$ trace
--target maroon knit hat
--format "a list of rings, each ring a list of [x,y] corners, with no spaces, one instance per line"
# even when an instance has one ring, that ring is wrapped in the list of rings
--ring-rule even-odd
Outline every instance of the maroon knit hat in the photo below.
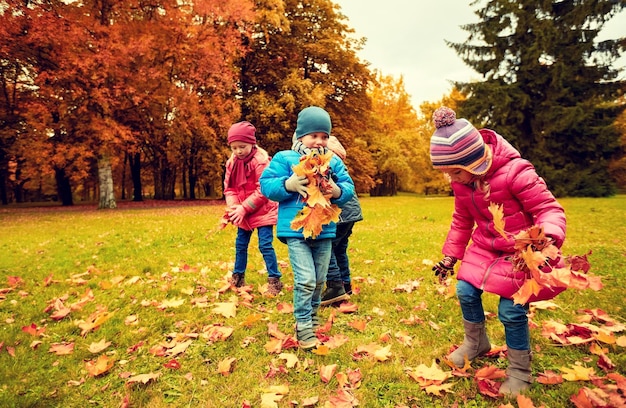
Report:
[[[251,123],[246,121],[242,121],[234,124],[231,126],[228,132],[228,138],[227,140],[229,145],[234,142],[238,141],[250,144],[256,144],[256,139],[255,135],[256,129]]]

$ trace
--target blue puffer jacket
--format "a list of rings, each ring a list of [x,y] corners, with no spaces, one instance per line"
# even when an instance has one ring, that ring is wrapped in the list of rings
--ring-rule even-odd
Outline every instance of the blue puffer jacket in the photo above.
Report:
[[[292,150],[286,150],[276,153],[269,165],[263,172],[259,180],[262,194],[271,200],[279,203],[277,229],[277,237],[284,242],[284,238],[297,238],[304,239],[302,232],[291,229],[290,224],[297,214],[305,206],[300,194],[286,190],[285,182],[293,173],[292,167],[300,162],[300,154]],[[349,175],[345,166],[341,160],[333,155],[329,165],[333,174],[333,178],[343,193],[337,199],[331,199],[331,203],[341,207],[351,199],[355,194],[353,181]],[[336,223],[331,223],[323,226],[322,231],[316,239],[334,238],[336,234]]]

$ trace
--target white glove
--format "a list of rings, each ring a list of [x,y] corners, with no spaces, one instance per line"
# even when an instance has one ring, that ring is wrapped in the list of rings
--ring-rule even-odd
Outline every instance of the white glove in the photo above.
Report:
[[[309,182],[307,176],[299,176],[294,173],[285,181],[285,187],[287,191],[297,192],[304,197],[306,197],[308,192],[307,186]]]
[[[341,196],[342,192],[341,190],[332,178],[330,178],[329,183],[329,184],[332,189],[332,196],[333,198],[337,198]]]
[[[228,214],[230,218],[230,220],[235,226],[239,226],[243,220],[246,214],[246,212],[243,206],[241,205],[237,205],[230,210],[229,210]]]

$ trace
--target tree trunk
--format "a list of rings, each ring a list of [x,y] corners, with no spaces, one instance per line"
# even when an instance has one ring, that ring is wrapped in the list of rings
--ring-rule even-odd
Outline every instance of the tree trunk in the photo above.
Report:
[[[143,197],[141,177],[141,168],[140,153],[136,153],[129,156],[131,176],[133,185],[133,201],[138,202],[143,201]]]
[[[99,202],[98,209],[113,209],[117,207],[114,193],[112,172],[110,160],[108,156],[101,156],[98,161],[98,170],[99,192]]]
[[[158,168],[154,171],[155,193],[155,199],[166,200],[171,200],[175,199],[175,190],[174,188],[176,179],[175,174],[175,170],[169,167],[169,163],[165,163],[161,161]]]
[[[0,168],[0,198],[2,205],[8,205],[8,200],[7,189],[6,185],[7,173],[5,168]]]
[[[121,187],[121,200],[125,200],[126,198],[126,166],[128,162],[128,154],[127,151],[124,155],[124,160],[122,168]]]
[[[69,177],[67,176],[64,168],[55,168],[55,178],[57,185],[57,189],[58,197],[61,202],[63,206],[73,206],[73,201],[71,185]]]
[[[378,181],[377,182],[376,186],[370,190],[370,196],[392,196],[397,195],[398,183],[398,178],[396,174],[392,172],[386,172],[380,173],[374,178]]]

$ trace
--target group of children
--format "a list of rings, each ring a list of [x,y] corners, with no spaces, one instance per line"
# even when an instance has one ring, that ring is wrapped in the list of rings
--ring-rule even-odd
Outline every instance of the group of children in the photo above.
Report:
[[[286,244],[294,277],[293,298],[297,340],[301,349],[313,349],[319,344],[315,331],[319,325],[318,308],[348,299],[352,291],[349,262],[347,251],[354,224],[364,219],[353,182],[343,162],[347,153],[337,138],[331,135],[331,118],[324,109],[312,105],[299,112],[291,150],[279,151],[270,159],[268,153],[257,145],[254,126],[247,121],[231,125],[227,139],[233,153],[227,161],[224,185],[229,219],[237,228],[235,264],[230,282],[238,288],[245,284],[248,245],[254,228],[258,231],[259,245],[268,273],[268,294],[278,295],[283,287],[272,243],[274,224],[278,240]],[[449,180],[455,197],[451,226],[442,251],[445,257],[432,268],[441,281],[452,274],[457,260],[463,260],[458,270],[457,296],[461,307],[465,336],[462,344],[446,358],[458,367],[490,351],[491,344],[486,332],[482,296],[484,291],[499,295],[498,317],[504,327],[509,365],[506,379],[499,390],[504,394],[518,394],[529,387],[532,381],[530,339],[527,313],[528,305],[516,304],[511,297],[523,283],[524,275],[515,270],[509,258],[515,253],[514,241],[501,238],[488,207],[494,203],[502,206],[507,232],[514,234],[538,224],[559,249],[564,242],[566,225],[564,211],[530,162],[522,158],[517,150],[493,130],[476,128],[465,119],[457,119],[454,110],[443,107],[435,111],[433,118],[436,129],[430,140],[430,154],[432,165],[443,172]],[[324,156],[329,150],[334,153],[329,165],[330,202],[341,208],[340,222],[323,225],[321,233],[314,238],[305,238],[303,231],[291,229],[291,221],[303,209],[308,190],[308,178],[293,173],[302,156],[313,152]],[[544,300],[558,293],[542,292]]]

